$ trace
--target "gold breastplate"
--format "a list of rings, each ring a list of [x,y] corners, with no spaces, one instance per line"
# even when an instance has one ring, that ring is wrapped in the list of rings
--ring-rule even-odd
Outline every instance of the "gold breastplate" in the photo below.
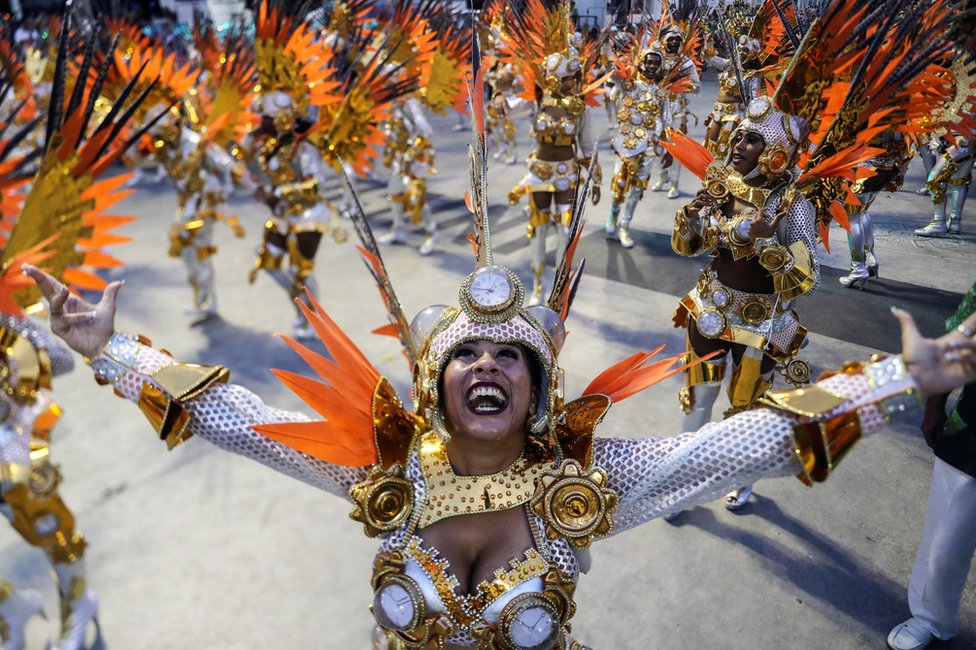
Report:
[[[298,176],[293,167],[292,161],[294,153],[292,147],[286,144],[281,144],[277,138],[270,137],[263,142],[258,153],[258,163],[261,170],[275,188],[297,181]]]

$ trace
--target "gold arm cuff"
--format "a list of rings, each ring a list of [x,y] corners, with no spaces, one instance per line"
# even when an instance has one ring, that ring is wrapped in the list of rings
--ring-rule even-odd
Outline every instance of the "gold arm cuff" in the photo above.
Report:
[[[229,377],[229,372],[221,366],[212,367],[193,364],[173,363],[162,368],[151,376],[160,386],[147,383],[142,388],[138,402],[139,407],[154,429],[170,450],[189,439],[193,435],[188,430],[191,418],[183,406],[185,402],[197,396],[215,383],[226,383]]]
[[[692,218],[688,214],[686,208],[681,208],[676,213],[674,226],[671,241],[674,252],[682,256],[697,256],[705,250],[705,239],[695,228],[698,224],[692,225]]]
[[[800,424],[794,427],[793,435],[796,446],[795,451],[803,469],[796,477],[809,487],[815,482],[823,482],[861,436],[861,423],[856,410],[839,415],[824,422],[813,422]]]
[[[173,363],[161,368],[151,375],[163,390],[179,402],[184,402],[198,395],[215,383],[226,383],[229,377],[229,373],[227,369],[221,366],[207,366],[184,363]]]
[[[788,249],[794,260],[793,266],[785,273],[773,275],[774,290],[779,294],[780,300],[791,300],[809,291],[816,283],[813,270],[814,264],[811,253],[804,242],[799,241],[793,243]],[[762,264],[762,255],[759,260]]]

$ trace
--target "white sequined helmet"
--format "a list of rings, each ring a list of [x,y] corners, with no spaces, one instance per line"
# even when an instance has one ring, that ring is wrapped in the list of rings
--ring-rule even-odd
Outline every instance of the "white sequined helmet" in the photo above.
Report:
[[[543,62],[544,84],[546,90],[553,92],[558,91],[564,78],[576,76],[581,73],[582,65],[579,52],[582,45],[582,36],[577,32],[570,39],[569,45],[562,51],[550,53]]]
[[[784,113],[776,109],[771,98],[763,96],[753,99],[747,107],[745,118],[732,134],[733,142],[739,133],[749,131],[759,134],[763,139],[765,145],[756,169],[769,180],[777,179],[789,171],[794,165],[802,145],[806,140],[808,133],[806,122],[801,118]],[[731,147],[726,162],[730,162],[733,151]]]
[[[565,326],[560,316],[553,310],[540,305],[523,307],[524,290],[519,279],[507,267],[488,265],[478,269],[467,278],[460,288],[460,308],[434,304],[420,312],[410,324],[411,339],[417,343],[417,362],[414,374],[413,394],[417,413],[426,413],[434,427],[443,426],[443,417],[440,411],[440,386],[443,373],[455,350],[464,343],[484,340],[496,343],[511,343],[520,345],[531,353],[537,363],[538,375],[533,378],[539,390],[538,408],[529,428],[536,433],[548,432],[554,424],[551,415],[562,401],[561,374],[556,358],[565,338]],[[508,295],[502,302],[497,301],[499,295]],[[488,297],[488,304],[480,300],[482,295]],[[482,294],[481,287],[491,288]]]

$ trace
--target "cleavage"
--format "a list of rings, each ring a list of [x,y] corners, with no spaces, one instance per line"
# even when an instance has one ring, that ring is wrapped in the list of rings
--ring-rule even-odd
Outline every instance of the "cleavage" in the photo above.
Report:
[[[514,508],[502,511],[464,515],[441,520],[428,526],[418,533],[425,546],[436,550],[449,564],[451,573],[457,578],[459,593],[474,595],[478,585],[483,581],[491,582],[497,569],[507,569],[513,559],[524,556],[527,550],[535,546],[524,508]]]

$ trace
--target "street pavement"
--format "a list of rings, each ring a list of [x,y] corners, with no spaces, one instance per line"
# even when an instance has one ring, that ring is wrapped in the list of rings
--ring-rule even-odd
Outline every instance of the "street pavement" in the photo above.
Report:
[[[54,433],[53,456],[65,475],[62,492],[90,543],[87,559],[91,585],[101,598],[100,623],[108,647],[118,649],[369,648],[370,562],[376,546],[348,516],[349,504],[195,439],[168,453],[137,410],[96,385],[80,359],[74,372],[55,381],[55,396],[66,414]],[[792,478],[760,482],[750,505],[735,515],[718,503],[687,511],[674,525],[658,520],[593,546],[593,570],[579,582],[574,633],[594,649],[831,649],[882,648],[888,630],[908,616],[906,587],[924,520],[933,457],[913,425],[905,421],[860,443],[826,484],[808,489]],[[115,251],[127,264],[109,275],[127,280],[120,297],[118,328],[147,336],[181,360],[228,366],[234,381],[249,387],[274,406],[302,410],[305,406],[270,374],[269,367],[306,372],[304,365],[273,333],[289,331],[293,312],[284,293],[265,275],[249,286],[247,278],[266,213],[244,195],[232,201],[249,233],[239,241],[225,228],[218,231],[217,282],[221,317],[193,327],[181,310],[191,302],[181,263],[164,255],[176,197],[169,187],[143,186],[116,211],[141,217],[125,229],[133,241]],[[849,264],[842,230],[831,229],[831,254],[824,253],[821,287],[797,306],[812,335],[803,355],[818,371],[879,352],[898,352],[900,337],[887,307],[900,304],[916,314],[924,331],[934,335],[976,277],[976,216],[968,205],[962,235],[940,240],[915,239],[911,230],[928,222],[929,201],[912,193],[922,182],[921,164],[913,160],[904,190],[879,197],[873,209],[881,276],[862,291],[844,289],[837,281]],[[586,272],[571,316],[561,364],[566,370],[567,397],[575,396],[601,370],[635,351],[665,343],[673,354],[683,347],[683,336],[670,322],[678,298],[694,284],[701,261],[676,258],[667,243],[674,213],[698,186],[683,172],[681,200],[648,191],[633,222],[637,248],[627,252],[601,236],[609,199],[591,210],[579,254],[587,258]],[[431,203],[443,230],[442,251],[425,259],[416,254],[424,235],[418,230],[407,245],[384,249],[384,256],[408,316],[433,303],[455,304],[459,282],[473,267],[464,202],[466,134],[450,131],[454,118],[434,118],[438,173],[429,184]],[[410,376],[395,340],[368,333],[387,321],[375,289],[352,244],[323,243],[317,266],[321,303],[406,398]],[[679,378],[673,378],[615,407],[597,433],[630,437],[675,435],[680,429]],[[17,585],[43,591],[51,619],[31,623],[28,648],[42,648],[57,632],[57,602],[44,557],[6,527],[0,530],[0,573]],[[522,212],[504,201],[525,167],[494,163],[491,169],[490,200],[496,258],[530,282]],[[962,601],[960,637],[932,648],[976,648],[976,580],[971,579]],[[390,226],[383,188],[363,182],[359,190],[378,234]],[[691,109],[704,118],[716,91],[710,77]],[[612,175],[612,154],[604,142],[601,158],[607,182]],[[339,184],[332,182],[327,193],[337,199]]]

